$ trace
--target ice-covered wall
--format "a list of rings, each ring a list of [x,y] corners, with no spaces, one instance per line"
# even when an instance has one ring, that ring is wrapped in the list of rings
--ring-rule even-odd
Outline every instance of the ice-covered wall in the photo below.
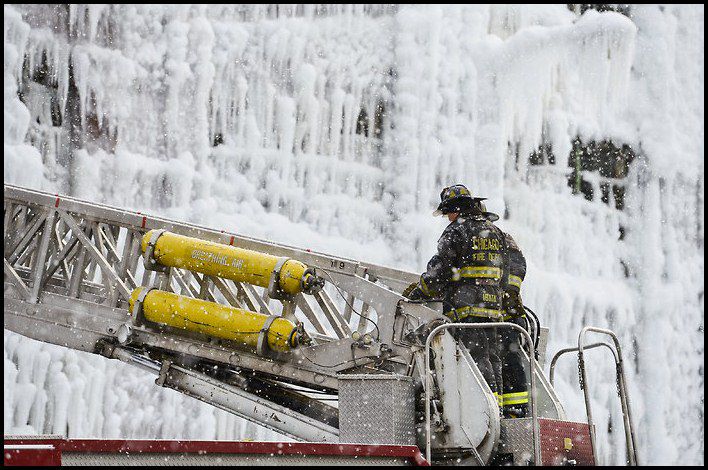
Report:
[[[16,5],[4,7],[5,89],[5,181],[52,190],[261,237],[415,270],[422,270],[445,223],[430,216],[441,187],[459,181],[487,198],[490,208],[507,216],[499,224],[514,235],[530,262],[523,298],[552,330],[550,351],[574,343],[580,327],[589,324],[613,328],[623,340],[642,463],[703,463],[703,79],[703,6],[632,6],[631,17],[589,10],[580,17],[562,5],[526,6],[243,5],[239,6],[86,5],[58,6]],[[5,331],[5,432],[50,432],[81,436],[240,438],[275,438],[274,434],[153,384],[151,378],[124,365],[34,342]],[[577,137],[585,142],[607,140],[630,146],[638,156],[630,166],[623,210],[573,193],[568,186],[568,156]],[[614,393],[613,368],[601,353],[591,353],[590,378],[603,462],[620,464],[624,458],[619,403]],[[558,367],[558,388],[573,418],[584,414],[571,359]],[[528,156],[542,144],[553,148],[556,164],[531,165]],[[597,196],[603,180],[595,173],[585,173]]]

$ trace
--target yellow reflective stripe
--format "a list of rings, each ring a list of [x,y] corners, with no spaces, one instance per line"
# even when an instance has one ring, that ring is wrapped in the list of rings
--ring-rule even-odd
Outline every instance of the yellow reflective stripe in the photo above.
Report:
[[[503,401],[503,405],[508,405],[523,404],[528,403],[529,399],[528,391],[520,392],[503,394],[502,397]]]
[[[460,308],[454,310],[457,313],[458,319],[463,319],[469,316],[474,316],[488,318],[497,318],[503,315],[503,311],[495,309],[484,308],[478,307],[473,307],[468,306]]]
[[[505,397],[513,398],[524,397],[528,397],[529,392],[527,391],[524,391],[520,392],[516,392],[506,393],[502,395]]]
[[[501,395],[500,395],[496,392],[492,392],[492,393],[495,398],[499,407],[503,406],[503,399]]]
[[[502,317],[501,318],[502,321],[507,321],[513,319],[519,318],[522,315],[516,314],[512,314],[514,315],[506,315]]]
[[[507,400],[503,401],[503,406],[521,404],[527,404],[529,401],[528,397],[523,399]]]
[[[520,289],[521,287],[522,281],[521,277],[513,275],[509,275],[508,280],[508,285],[516,287]]]
[[[468,266],[460,268],[459,273],[461,277],[470,278],[493,278],[497,279],[501,278],[501,268],[495,267],[475,267]]]
[[[429,297],[432,296],[432,293],[425,282],[421,274],[420,281],[419,285],[420,283],[421,290],[425,295]]]

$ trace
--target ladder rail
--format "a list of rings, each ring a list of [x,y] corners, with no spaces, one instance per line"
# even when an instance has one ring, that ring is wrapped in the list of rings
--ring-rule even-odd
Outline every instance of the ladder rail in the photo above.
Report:
[[[636,450],[636,442],[629,403],[620,344],[616,334],[610,330],[591,326],[587,326],[582,329],[578,337],[578,357],[580,373],[582,382],[581,386],[583,390],[593,453],[597,456],[596,447],[596,439],[586,372],[584,361],[584,350],[589,348],[583,342],[585,335],[589,332],[593,332],[610,336],[615,346],[616,354],[615,353],[618,392],[622,409],[627,453],[628,461],[630,466],[634,466],[638,465]]]
[[[268,253],[277,256],[288,256],[327,271],[353,275],[363,268],[373,276],[394,287],[404,287],[418,279],[418,275],[411,272],[377,264],[300,248],[284,244],[271,242],[187,222],[179,222],[169,219],[99,203],[95,203],[72,197],[33,190],[5,183],[4,188],[5,204],[18,203],[22,206],[34,205],[44,208],[56,208],[58,203],[64,211],[79,214],[89,220],[124,227],[135,231],[144,232],[154,229],[176,230],[185,235],[225,244],[233,244],[245,248]],[[34,218],[31,222],[37,222]]]

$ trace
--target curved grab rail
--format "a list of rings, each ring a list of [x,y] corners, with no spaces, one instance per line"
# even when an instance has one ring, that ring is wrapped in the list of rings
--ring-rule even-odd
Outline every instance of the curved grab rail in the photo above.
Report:
[[[569,348],[560,349],[554,356],[550,364],[549,379],[551,385],[554,386],[554,376],[555,366],[558,359],[563,355],[570,352],[574,352],[579,350],[578,346],[577,347]],[[599,347],[604,346],[608,348],[615,358],[615,364],[619,361],[615,351],[609,343],[603,342],[598,342],[600,343],[595,343],[585,346],[587,350]]]
[[[584,350],[590,347],[583,344],[583,339],[587,332],[593,332],[602,334],[612,337],[616,352],[615,356],[618,392],[620,399],[622,410],[628,460],[630,466],[637,466],[636,441],[632,424],[631,415],[629,404],[623,367],[623,363],[619,341],[615,333],[610,330],[589,326],[583,328],[579,334],[578,339],[578,356],[580,372],[582,381],[581,386],[583,390],[593,452],[596,456],[596,440],[586,373],[584,365]]]
[[[430,363],[430,346],[432,340],[440,331],[451,328],[468,328],[475,329],[498,328],[510,328],[515,329],[522,333],[527,341],[527,345],[529,350],[530,372],[530,379],[531,385],[529,405],[531,411],[532,425],[532,434],[534,454],[534,462],[537,466],[540,461],[540,450],[538,445],[537,412],[535,401],[536,397],[536,379],[534,371],[536,370],[536,361],[533,349],[533,342],[529,333],[520,326],[513,323],[503,322],[497,323],[447,323],[440,325],[432,330],[426,339],[424,351],[425,355],[425,419],[426,441],[426,460],[431,463],[431,454],[430,393],[432,386],[430,382],[431,378]],[[481,460],[478,455],[478,460]]]

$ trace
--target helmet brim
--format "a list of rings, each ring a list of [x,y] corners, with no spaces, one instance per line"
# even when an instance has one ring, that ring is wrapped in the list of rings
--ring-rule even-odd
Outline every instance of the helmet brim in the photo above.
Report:
[[[451,213],[457,213],[469,211],[473,206],[473,197],[464,197],[452,198],[447,200],[440,203],[436,211],[433,212],[433,215],[445,215]]]
[[[483,215],[485,218],[492,222],[498,221],[500,217],[496,214],[491,212],[484,212]]]

